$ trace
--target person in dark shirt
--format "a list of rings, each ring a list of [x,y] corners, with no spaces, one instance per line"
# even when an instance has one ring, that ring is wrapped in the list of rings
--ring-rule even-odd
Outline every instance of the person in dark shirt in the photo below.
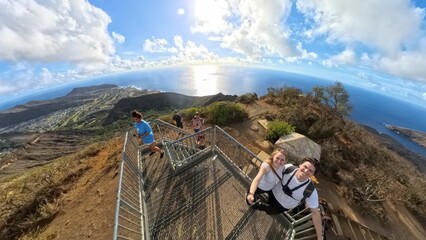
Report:
[[[174,112],[173,119],[174,123],[175,122],[176,127],[183,129],[183,127],[182,118],[180,114],[179,115],[176,109]]]

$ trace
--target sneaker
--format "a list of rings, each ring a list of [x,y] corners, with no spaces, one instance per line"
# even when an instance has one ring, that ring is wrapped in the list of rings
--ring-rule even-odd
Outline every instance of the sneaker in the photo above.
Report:
[[[164,155],[164,152],[161,152],[160,157],[161,159]]]
[[[152,152],[148,155],[151,156],[156,152]]]

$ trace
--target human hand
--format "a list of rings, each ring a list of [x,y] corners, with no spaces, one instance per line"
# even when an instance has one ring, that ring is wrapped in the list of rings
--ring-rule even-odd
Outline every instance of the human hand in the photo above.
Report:
[[[247,200],[250,204],[251,205],[252,205],[254,201],[254,197],[253,194],[248,194],[247,196]]]

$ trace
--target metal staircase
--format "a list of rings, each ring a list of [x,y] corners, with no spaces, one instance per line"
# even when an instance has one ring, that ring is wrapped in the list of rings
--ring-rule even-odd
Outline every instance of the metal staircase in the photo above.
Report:
[[[145,147],[140,148],[134,137],[126,133],[120,172],[114,228],[114,239],[248,239],[282,239],[291,240],[316,239],[315,231],[313,227],[309,210],[305,210],[295,213],[289,211],[283,214],[272,216],[249,208],[244,201],[244,195],[257,171],[258,167],[262,161],[253,153],[220,128],[216,126],[205,129],[197,133],[190,134],[170,124],[160,120],[156,120],[150,123],[158,142],[166,153],[164,158],[160,159],[157,154],[149,156],[149,150]],[[200,136],[204,136],[204,141],[199,142]]]

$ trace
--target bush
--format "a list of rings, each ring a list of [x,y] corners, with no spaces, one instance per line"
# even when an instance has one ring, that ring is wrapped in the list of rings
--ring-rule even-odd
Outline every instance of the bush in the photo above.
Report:
[[[200,108],[189,108],[187,109],[186,109],[179,111],[179,113],[182,117],[183,119],[190,120],[193,118],[196,112],[199,112],[202,118],[205,114],[205,113],[204,109]]]
[[[230,102],[216,102],[212,104],[207,108],[207,111],[212,124],[220,125],[224,125],[237,122],[240,122],[247,118],[247,114],[238,104]]]
[[[173,116],[173,114],[167,114],[169,115],[164,115],[158,118],[161,120],[171,124],[174,125]]]
[[[257,94],[253,92],[254,93],[247,93],[240,96],[236,99],[236,103],[237,102],[245,104],[250,104],[254,102],[256,100],[258,100],[258,98]]]
[[[282,136],[287,135],[295,131],[295,127],[283,121],[276,120],[271,122],[268,125],[268,130],[266,134],[266,139],[274,143]]]
[[[297,88],[285,86],[278,88],[268,88],[265,97],[267,103],[276,105],[280,106],[284,106],[289,105],[288,102],[298,101],[299,97],[303,95],[303,91]]]

